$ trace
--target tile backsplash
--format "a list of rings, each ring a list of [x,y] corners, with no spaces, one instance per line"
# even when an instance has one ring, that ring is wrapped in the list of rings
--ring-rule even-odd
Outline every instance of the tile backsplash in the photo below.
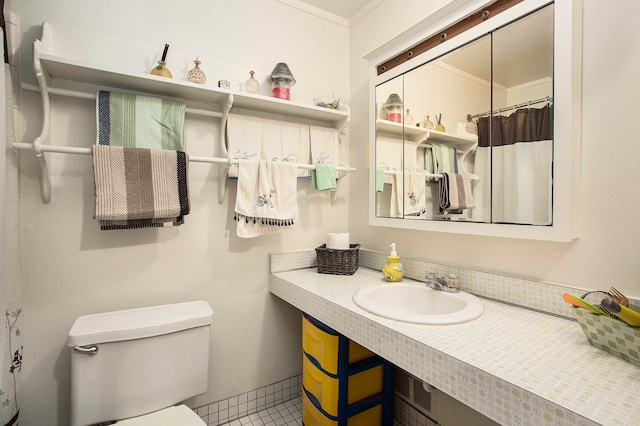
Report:
[[[459,278],[461,290],[483,297],[573,319],[575,319],[572,307],[563,301],[562,294],[566,293],[582,295],[586,290],[577,288],[494,274],[458,267],[433,263],[417,259],[402,257],[401,262],[405,270],[405,277],[417,280],[423,280],[427,270],[434,270],[439,275],[456,274]],[[274,273],[297,269],[309,268],[317,266],[315,249],[295,252],[271,254],[271,272]],[[387,253],[378,252],[360,248],[359,253],[359,266],[374,269],[380,270],[386,261]],[[640,305],[638,300],[629,300],[633,305]]]

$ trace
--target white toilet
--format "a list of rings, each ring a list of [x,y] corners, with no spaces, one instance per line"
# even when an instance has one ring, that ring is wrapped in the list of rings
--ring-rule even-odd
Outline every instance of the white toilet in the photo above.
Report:
[[[206,392],[208,388],[208,374],[210,329],[213,313],[209,305],[203,301],[191,302],[142,308],[82,316],[75,321],[68,335],[68,345],[72,347],[71,364],[71,426],[91,425],[102,422],[117,421],[118,426],[141,426],[145,425],[162,426],[201,426],[205,424],[200,417],[185,405],[174,405],[189,398]]]

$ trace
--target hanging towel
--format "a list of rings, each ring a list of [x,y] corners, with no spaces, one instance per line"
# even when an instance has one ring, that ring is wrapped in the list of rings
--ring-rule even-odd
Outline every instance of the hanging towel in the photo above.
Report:
[[[233,114],[229,114],[227,124],[227,150],[230,157],[235,160],[259,160],[262,141],[262,119],[257,117]],[[238,177],[238,165],[234,164],[230,168],[228,173],[229,177]]]
[[[330,164],[335,166],[339,166],[339,151],[338,134],[337,129],[314,126],[310,126],[310,138],[312,162],[314,164]]]
[[[383,192],[384,190],[384,186],[385,174],[383,169],[381,168],[376,168],[376,178],[375,182],[376,186],[376,192]]]
[[[269,162],[262,160],[246,160],[240,162],[239,167],[237,191],[234,218],[237,222],[237,236],[244,238],[250,238],[269,233],[280,232],[286,227],[294,225],[294,220],[297,213],[297,167],[291,163]]]
[[[328,190],[332,191],[337,188],[336,179],[336,170],[335,166],[327,164],[315,164],[315,170],[312,171],[312,189],[317,190]]]
[[[190,210],[187,179],[188,165],[188,156],[182,151],[131,148],[115,146],[96,145],[93,148],[93,157],[95,192],[95,205],[94,218],[100,220],[101,230],[143,228],[152,227],[177,226],[184,223],[184,217]]]
[[[309,125],[265,119],[261,119],[262,125],[262,135],[260,151],[261,158],[267,161],[276,161],[294,163],[310,164],[310,152]],[[297,169],[297,175],[300,177],[309,177],[309,169]]]
[[[432,143],[432,148],[434,160],[434,173],[438,174],[445,173],[458,173],[457,155],[457,151],[455,147],[451,147],[443,144]]]
[[[452,173],[443,173],[439,183],[439,212],[461,213],[463,209],[473,209],[475,205],[472,194],[471,183],[468,177],[464,175]]]
[[[425,198],[425,176],[423,173],[415,172],[405,172],[406,181],[404,196],[404,215],[416,217],[424,214],[426,209]]]
[[[97,106],[96,110],[98,127],[98,133],[97,144],[135,148],[163,149],[179,151],[185,151],[184,126],[185,103],[147,96],[127,94],[105,91],[99,91],[97,95]]]
[[[397,171],[390,172],[386,172],[391,176],[391,186],[390,209],[390,216],[402,218],[403,216],[403,211],[401,211],[401,206],[403,206],[404,187],[403,176],[403,172]]]

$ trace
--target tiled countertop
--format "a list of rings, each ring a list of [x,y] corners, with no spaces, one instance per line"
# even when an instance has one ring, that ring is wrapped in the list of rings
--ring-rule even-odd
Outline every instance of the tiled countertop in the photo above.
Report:
[[[352,294],[360,288],[384,282],[379,271],[361,267],[353,276],[317,274],[317,267],[271,273],[270,292],[400,367],[500,423],[507,425],[640,425],[640,368],[591,346],[576,322],[563,318],[484,299],[484,314],[470,323],[441,326],[416,325],[382,318],[360,309],[352,301]]]

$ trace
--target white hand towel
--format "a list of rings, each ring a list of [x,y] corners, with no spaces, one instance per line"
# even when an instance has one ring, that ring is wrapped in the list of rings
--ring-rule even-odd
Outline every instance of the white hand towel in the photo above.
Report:
[[[314,126],[310,126],[310,133],[311,153],[313,164],[330,164],[335,166],[339,166],[339,154],[338,131],[333,128],[327,128]]]
[[[239,163],[238,185],[235,208],[237,224],[237,236],[244,238],[250,238],[269,233],[280,232],[287,227],[293,226],[297,211],[297,166],[288,163],[247,160]]]
[[[390,216],[402,218],[402,211],[400,211],[401,206],[403,206],[404,182],[403,181],[403,172],[389,172],[392,178],[391,185],[390,210]]]
[[[273,120],[262,119],[262,129],[261,158],[267,161],[271,161],[295,163],[310,164],[310,151],[309,126],[304,124],[285,122]],[[301,177],[305,177],[309,176],[309,170],[305,169],[297,169],[297,175]]]
[[[262,119],[260,118],[243,115],[229,114],[227,125],[227,149],[229,154],[232,159],[243,160],[253,159],[258,161],[260,154],[262,139]],[[238,165],[232,165],[229,170],[229,177],[238,177]]]
[[[405,172],[405,176],[407,180],[406,190],[404,194],[404,215],[416,217],[424,214],[426,209],[425,198],[426,185],[425,180],[425,176],[423,173],[413,172]]]

